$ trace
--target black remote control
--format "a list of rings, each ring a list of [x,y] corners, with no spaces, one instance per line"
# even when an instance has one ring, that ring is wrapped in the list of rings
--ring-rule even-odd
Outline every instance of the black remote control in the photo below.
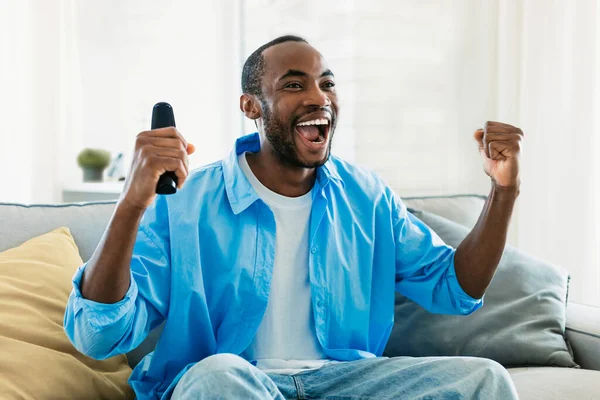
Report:
[[[159,102],[153,106],[151,128],[153,130],[168,127],[176,127],[172,105],[165,102]],[[157,194],[166,195],[173,194],[177,192],[178,179],[175,173],[171,171],[168,171],[161,175],[157,184],[156,191]]]

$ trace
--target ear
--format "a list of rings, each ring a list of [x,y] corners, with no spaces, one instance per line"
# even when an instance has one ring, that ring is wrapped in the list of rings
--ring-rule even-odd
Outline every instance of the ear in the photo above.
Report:
[[[240,108],[247,118],[254,120],[259,119],[262,115],[262,110],[260,102],[256,96],[245,93],[241,95],[240,100]]]

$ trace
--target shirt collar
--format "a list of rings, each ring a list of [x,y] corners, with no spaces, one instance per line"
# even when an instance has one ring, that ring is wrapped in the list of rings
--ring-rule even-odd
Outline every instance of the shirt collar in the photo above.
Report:
[[[247,135],[237,138],[234,148],[226,159],[223,160],[223,171],[226,193],[233,212],[237,215],[254,203],[259,197],[244,174],[238,162],[238,156],[245,152],[258,152],[260,149],[260,137],[258,132]],[[338,181],[343,185],[343,182],[330,158],[323,166],[317,168],[317,184],[322,188],[329,184],[332,179]]]

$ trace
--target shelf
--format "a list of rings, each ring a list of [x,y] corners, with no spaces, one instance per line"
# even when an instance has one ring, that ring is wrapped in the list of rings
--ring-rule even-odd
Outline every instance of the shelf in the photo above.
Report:
[[[81,182],[81,183],[68,184],[63,187],[62,194],[62,202],[65,203],[85,202],[104,201],[113,201],[118,199],[124,187],[124,182],[103,182],[85,183]]]
[[[97,182],[91,183],[82,183],[70,184],[63,187],[63,191],[73,192],[94,193],[120,194],[124,187],[124,182]]]

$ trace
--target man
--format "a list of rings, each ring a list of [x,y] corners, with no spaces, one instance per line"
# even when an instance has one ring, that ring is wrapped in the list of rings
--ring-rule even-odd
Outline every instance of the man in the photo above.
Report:
[[[258,133],[240,138],[229,158],[188,173],[187,156],[195,150],[174,127],[139,133],[129,178],[104,236],[92,258],[76,274],[65,317],[66,332],[79,351],[99,359],[130,351],[140,344],[151,329],[166,321],[157,349],[134,369],[130,382],[139,399],[172,398],[232,399],[337,398],[518,398],[506,370],[491,360],[463,357],[419,358],[381,358],[393,324],[395,290],[437,313],[469,314],[477,310],[502,254],[513,206],[519,190],[520,129],[491,121],[475,132],[486,173],[491,177],[492,189],[477,225],[456,251],[442,243],[436,234],[411,214],[388,186],[376,175],[329,155],[339,112],[334,77],[320,54],[301,38],[285,35],[261,47],[248,58],[243,71],[240,109],[257,124]],[[180,191],[175,195],[155,197],[155,185],[164,171],[176,171]]]

